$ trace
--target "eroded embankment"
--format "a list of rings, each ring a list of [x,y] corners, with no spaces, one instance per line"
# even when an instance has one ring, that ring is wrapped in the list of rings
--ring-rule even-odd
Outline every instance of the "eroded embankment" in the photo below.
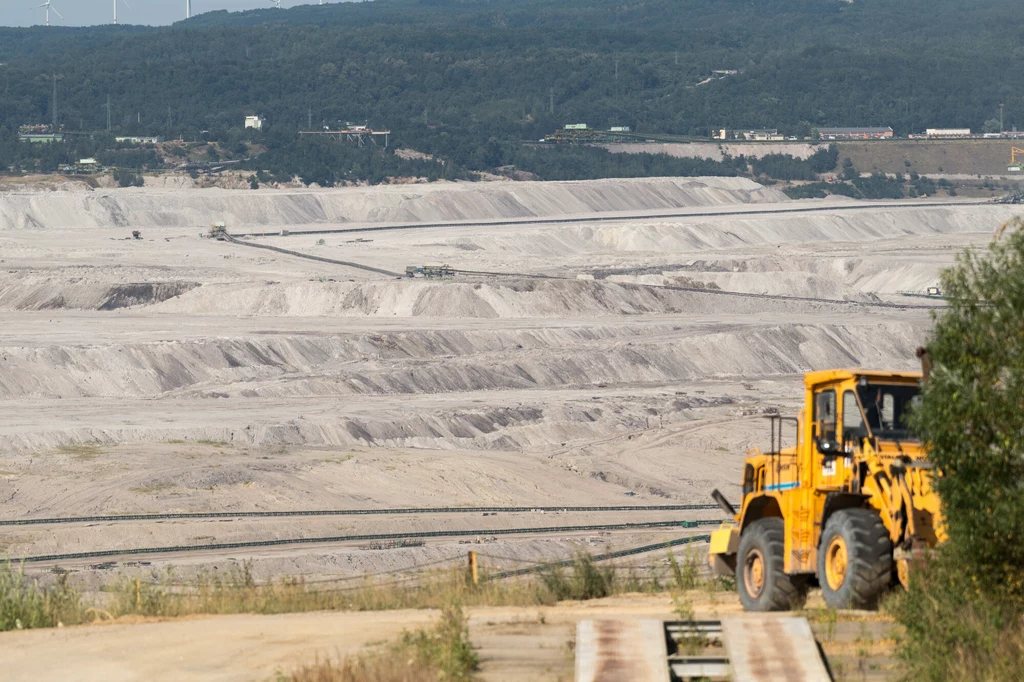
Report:
[[[762,214],[747,217],[734,215],[720,217],[659,219],[655,217],[645,220],[548,226],[523,233],[507,231],[480,234],[457,240],[461,248],[536,256],[632,252],[689,254],[717,250],[769,245],[876,242],[915,236],[978,233],[992,234],[1004,222],[1020,214],[1020,210],[1007,205],[925,206],[905,208],[867,206],[856,209],[802,213]]]
[[[650,178],[560,182],[422,185],[322,190],[253,192],[210,190],[99,190],[87,192],[0,193],[0,229],[20,229],[206,227],[214,220],[225,220],[231,228],[358,222],[429,222],[525,218],[601,212],[683,208],[752,203],[774,203],[788,200],[784,194],[741,178]]]
[[[0,430],[0,448],[13,452],[51,451],[66,446],[129,443],[148,443],[184,440],[234,443],[259,446],[294,445],[337,447],[370,447],[517,451],[526,448],[549,448],[554,444],[608,437],[697,418],[694,409],[731,403],[731,399],[667,399],[652,403],[634,400],[604,406],[589,399],[560,398],[550,402],[539,400],[513,406],[425,405],[414,403],[395,405],[367,403],[364,409],[354,411],[335,401],[319,402],[320,410],[305,402],[298,407],[287,402],[267,403],[277,414],[250,413],[251,405],[227,401],[205,401],[187,409],[178,404],[129,404],[124,401],[98,402],[105,414],[65,407],[51,419],[38,419],[38,425]],[[50,414],[54,408],[51,403],[28,403],[35,414]]]
[[[272,283],[260,282],[200,284],[193,282],[160,282],[112,285],[55,278],[27,278],[0,275],[0,310],[110,310],[132,306],[163,314],[295,317],[429,317],[491,319],[514,318],[575,318],[687,313],[751,313],[764,311],[767,304],[782,312],[799,310],[795,303],[713,295],[675,289],[617,282],[562,279],[498,280],[470,282],[411,280],[372,282],[310,282]],[[658,284],[675,284],[670,278]]]
[[[69,279],[50,277],[0,275],[0,310],[48,310],[73,309],[106,311],[154,304],[176,297],[199,286],[198,282],[180,281],[121,283],[106,283],[75,278]]]
[[[765,310],[766,303],[760,300],[707,294],[631,284],[577,280],[522,280],[478,282],[436,282],[417,280],[374,283],[332,282],[220,285],[204,287],[152,307],[155,312],[181,314],[227,314],[261,316],[504,318],[562,318],[628,316],[651,314],[753,313]],[[783,311],[798,309],[796,305],[782,301],[769,304]]]
[[[293,398],[325,396],[424,394],[520,389],[583,388],[597,384],[630,385],[698,381],[713,378],[744,378],[794,374],[825,366],[902,365],[925,331],[926,317],[914,322],[811,324],[712,325],[684,334],[669,326],[607,326],[475,331],[446,330],[331,336],[290,336],[90,346],[52,346],[2,349],[5,370],[0,376],[0,399],[63,398]]]
[[[662,266],[603,268],[591,273],[599,280],[649,285],[716,289],[722,291],[760,294],[776,296],[872,301],[880,295],[891,295],[901,291],[922,292],[937,283],[942,261],[915,259],[911,256],[896,255],[885,261],[856,257],[824,258],[820,257],[776,256],[744,258],[705,259]]]

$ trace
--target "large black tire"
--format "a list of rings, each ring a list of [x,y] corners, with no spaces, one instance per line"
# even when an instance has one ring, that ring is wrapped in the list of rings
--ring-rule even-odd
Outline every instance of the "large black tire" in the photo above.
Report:
[[[737,588],[742,605],[746,611],[785,611],[801,607],[806,599],[806,582],[803,578],[787,575],[784,570],[784,521],[779,518],[765,518],[754,522],[745,528],[741,536],[737,555],[736,578]]]
[[[862,509],[845,509],[837,512],[830,517],[822,534],[818,552],[817,573],[824,600],[828,606],[841,609],[871,609],[877,607],[879,597],[890,583],[893,569],[893,549],[888,533],[877,511]]]

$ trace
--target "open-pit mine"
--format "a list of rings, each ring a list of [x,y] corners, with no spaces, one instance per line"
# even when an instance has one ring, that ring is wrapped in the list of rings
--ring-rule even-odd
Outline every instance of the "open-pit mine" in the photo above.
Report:
[[[60,566],[92,585],[118,574],[146,575],[173,564],[182,574],[251,560],[256,577],[346,578],[461,560],[470,546],[494,569],[570,556],[576,547],[600,552],[662,542],[690,533],[664,521],[720,519],[717,508],[678,510],[684,505],[711,505],[713,487],[736,500],[744,452],[769,440],[766,415],[798,410],[802,372],[829,367],[915,368],[914,348],[926,340],[940,297],[923,295],[963,247],[985,244],[1016,207],[971,201],[858,202],[842,199],[791,201],[772,188],[735,178],[663,178],[577,182],[449,184],[297,190],[15,188],[0,190],[0,470],[0,496],[3,546],[11,558],[29,557],[29,572]],[[377,514],[274,515],[270,512],[388,510]],[[70,524],[20,522],[90,516]],[[229,239],[210,238],[214,223],[223,223]],[[447,509],[430,513],[402,512],[408,508]],[[562,532],[515,532],[554,526]]]

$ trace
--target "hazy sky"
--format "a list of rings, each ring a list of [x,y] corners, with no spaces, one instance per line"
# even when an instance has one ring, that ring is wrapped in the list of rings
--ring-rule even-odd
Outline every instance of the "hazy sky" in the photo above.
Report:
[[[183,20],[185,16],[185,0],[126,0],[118,0],[119,6],[117,11],[119,24],[142,24],[161,25]],[[80,26],[113,23],[113,0],[51,0],[51,7],[64,16],[63,21],[51,10],[50,17],[51,25]],[[47,0],[0,0],[0,26],[22,26],[41,25],[45,23],[45,9],[36,7]],[[234,11],[270,7],[274,6],[270,0],[192,0],[192,15],[215,10],[225,10]],[[319,0],[282,0],[282,8],[305,4],[318,4]]]

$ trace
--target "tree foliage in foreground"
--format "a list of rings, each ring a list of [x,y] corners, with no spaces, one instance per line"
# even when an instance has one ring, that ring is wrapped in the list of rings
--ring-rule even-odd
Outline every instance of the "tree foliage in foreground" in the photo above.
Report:
[[[1024,409],[1024,220],[1018,219],[1007,225],[985,254],[968,252],[942,277],[942,288],[950,306],[938,317],[929,349],[935,364],[917,416],[917,426],[929,450],[929,457],[941,474],[936,483],[943,506],[949,539],[926,566],[913,576],[910,592],[897,601],[896,614],[908,632],[901,652],[912,675],[925,679],[1017,680],[1024,661]]]

